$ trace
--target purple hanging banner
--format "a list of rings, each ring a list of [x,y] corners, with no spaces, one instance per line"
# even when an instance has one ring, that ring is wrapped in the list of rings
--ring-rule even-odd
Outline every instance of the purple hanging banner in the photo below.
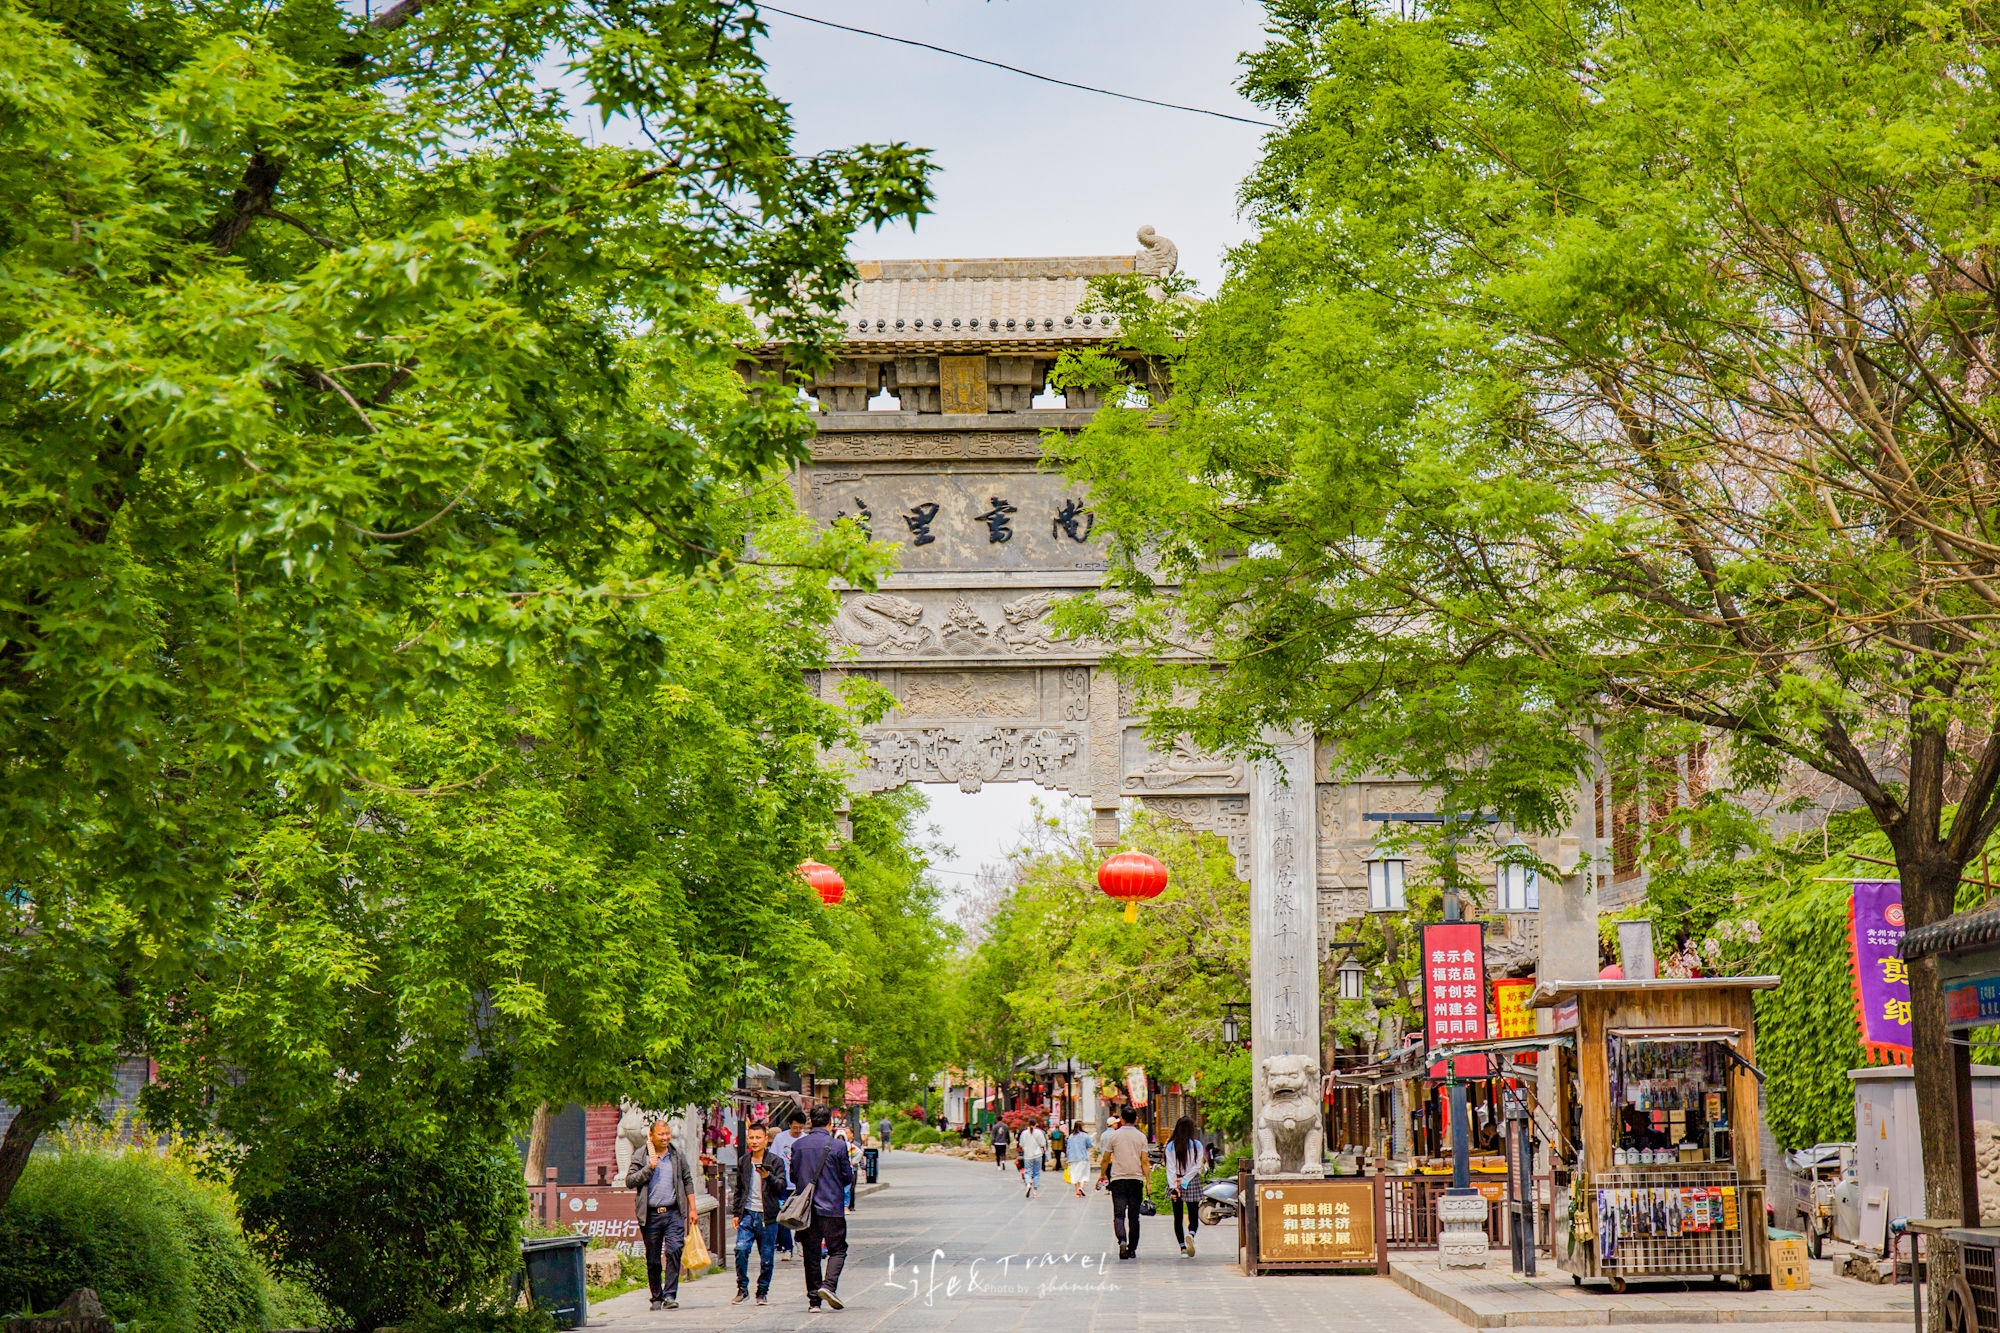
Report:
[[[1912,1049],[1910,996],[1907,965],[1898,952],[1905,928],[1898,881],[1856,881],[1850,907],[1850,939],[1858,1022],[1862,1046],[1872,1060],[1896,1063],[1910,1063]]]

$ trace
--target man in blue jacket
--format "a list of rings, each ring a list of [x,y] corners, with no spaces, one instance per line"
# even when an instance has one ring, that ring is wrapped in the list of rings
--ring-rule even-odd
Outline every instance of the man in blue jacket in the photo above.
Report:
[[[836,1310],[845,1308],[836,1291],[848,1248],[844,1204],[847,1187],[853,1183],[853,1171],[845,1146],[830,1134],[831,1110],[826,1104],[813,1106],[810,1115],[811,1130],[791,1150],[791,1180],[794,1188],[812,1188],[812,1222],[799,1236],[804,1253],[804,1269],[809,1308],[817,1311],[823,1304]]]

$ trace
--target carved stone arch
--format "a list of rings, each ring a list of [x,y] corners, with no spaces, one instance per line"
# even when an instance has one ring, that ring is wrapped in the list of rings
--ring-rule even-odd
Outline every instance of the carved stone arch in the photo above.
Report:
[[[1358,786],[1334,782],[1311,736],[1268,736],[1277,759],[1256,763],[1204,752],[1187,739],[1151,746],[1127,692],[1100,665],[1103,645],[1061,636],[1048,619],[1062,598],[1099,595],[1109,560],[1085,490],[1043,463],[1043,439],[1088,424],[1096,396],[1071,390],[1065,409],[1032,409],[1036,389],[1062,351],[1091,346],[1131,359],[1101,313],[1080,311],[1091,275],[1135,272],[1134,256],[866,262],[839,318],[847,333],[831,368],[815,382],[822,408],[810,459],[795,473],[795,501],[814,523],[852,522],[901,548],[895,571],[873,589],[846,589],[831,631],[836,663],[812,682],[828,698],[839,674],[867,675],[895,695],[898,708],[863,731],[853,751],[833,756],[855,792],[881,792],[911,783],[950,782],[971,793],[991,782],[1026,781],[1089,801],[1099,845],[1116,844],[1120,804],[1128,801],[1225,838],[1251,895],[1254,1046],[1259,1107],[1272,1078],[1297,1078],[1320,1063],[1319,965],[1322,924],[1365,902],[1359,849],[1371,839]],[[1139,273],[1170,268],[1172,244],[1149,232]],[[1171,650],[1176,661],[1204,661],[1205,645],[1182,635]],[[861,411],[878,385],[899,399],[899,411]],[[752,353],[774,370],[783,350],[770,345]],[[1384,791],[1385,799],[1416,800],[1410,792]]]

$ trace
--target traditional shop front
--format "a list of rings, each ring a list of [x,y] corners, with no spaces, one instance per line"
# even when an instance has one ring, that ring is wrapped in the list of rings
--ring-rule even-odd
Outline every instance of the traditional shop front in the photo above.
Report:
[[[1557,1032],[1574,1034],[1574,1045],[1556,1046],[1553,1118],[1559,1133],[1552,1147],[1552,1234],[1557,1265],[1576,1280],[1605,1279],[1619,1292],[1633,1279],[1708,1276],[1747,1288],[1770,1273],[1757,1123],[1760,1073],[1754,1065],[1754,991],[1777,987],[1777,977],[1561,981],[1537,989],[1529,1005],[1553,1011]]]

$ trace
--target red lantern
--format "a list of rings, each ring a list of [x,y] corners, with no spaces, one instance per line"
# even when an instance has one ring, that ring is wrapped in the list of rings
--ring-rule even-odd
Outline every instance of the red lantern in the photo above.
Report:
[[[1125,904],[1124,920],[1136,923],[1138,900],[1157,897],[1168,884],[1168,871],[1159,860],[1143,852],[1129,851],[1115,854],[1099,868],[1098,881],[1101,891],[1108,896]]]
[[[837,905],[843,900],[845,889],[844,880],[831,866],[815,861],[809,860],[800,864],[799,870],[809,885],[817,892],[823,904],[829,907]]]

